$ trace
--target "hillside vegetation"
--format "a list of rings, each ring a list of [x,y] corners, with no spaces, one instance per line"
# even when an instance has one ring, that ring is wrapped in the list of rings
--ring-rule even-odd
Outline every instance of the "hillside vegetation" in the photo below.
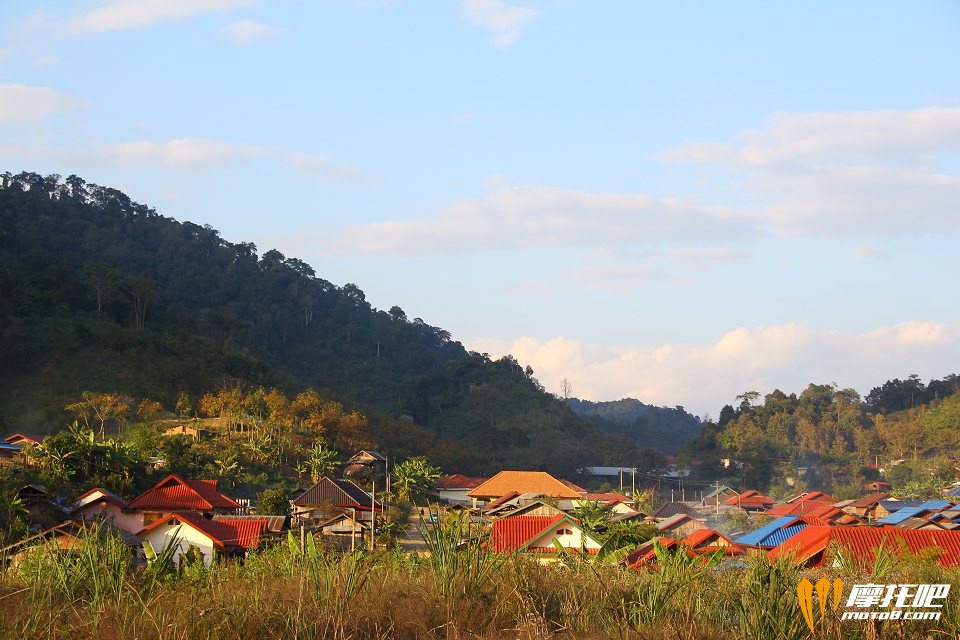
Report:
[[[247,394],[258,387],[277,388],[293,396],[311,387],[325,397],[365,414],[370,424],[371,444],[397,456],[425,453],[444,468],[469,473],[491,473],[503,467],[544,469],[571,476],[580,465],[629,462],[636,448],[629,440],[601,432],[542,389],[531,371],[508,356],[495,361],[485,354],[467,352],[447,331],[408,317],[398,305],[386,311],[372,307],[356,284],[337,286],[321,278],[304,262],[271,249],[260,255],[253,243],[229,243],[213,228],[166,218],[117,190],[88,183],[80,178],[6,173],[0,185],[0,379],[0,427],[8,431],[52,432],[72,418],[62,410],[85,390],[122,393],[137,402],[150,398],[170,412],[183,393],[193,398],[238,387]]]
[[[907,499],[942,497],[942,486],[960,477],[960,394],[960,376],[951,375],[925,384],[913,375],[903,381],[895,379],[873,389],[865,399],[852,389],[842,389],[830,384],[811,384],[798,395],[775,390],[762,397],[755,391],[738,396],[739,406],[725,405],[716,423],[706,423],[700,436],[683,449],[694,478],[727,480],[730,485],[768,489],[781,496],[807,489],[825,490],[840,498],[861,496],[864,483],[883,478],[891,482],[895,494]]]

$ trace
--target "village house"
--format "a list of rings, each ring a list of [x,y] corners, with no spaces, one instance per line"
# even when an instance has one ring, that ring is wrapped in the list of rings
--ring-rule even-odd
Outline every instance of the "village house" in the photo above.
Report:
[[[844,507],[844,511],[869,521],[873,521],[879,517],[883,517],[887,513],[879,511],[880,503],[890,497],[888,493],[877,493],[865,496],[855,500]]]
[[[760,513],[765,512],[774,506],[774,500],[758,491],[751,489],[729,498],[725,501],[725,505],[738,507],[749,513]]]
[[[344,476],[361,478],[366,477],[374,473],[386,473],[386,468],[387,460],[383,455],[375,451],[371,451],[361,450],[349,458],[344,465],[343,472]]]
[[[325,522],[338,515],[351,512],[353,518],[361,521],[372,522],[374,513],[380,513],[384,510],[382,504],[350,480],[325,477],[292,500],[293,523],[307,522],[318,524]]]
[[[476,508],[479,500],[493,501],[509,494],[537,494],[550,498],[575,500],[580,498],[585,491],[579,492],[545,472],[529,471],[502,471],[497,474],[474,489],[467,493],[467,497],[473,501],[472,507]]]
[[[118,528],[129,533],[134,534],[143,528],[142,515],[131,510],[126,501],[108,490],[99,487],[90,490],[75,499],[71,507],[71,517],[81,522],[106,521],[111,523]]]
[[[471,500],[468,496],[469,492],[486,482],[487,478],[479,477],[470,477],[460,474],[455,474],[442,477],[436,481],[435,485],[431,493],[438,499],[451,504],[471,505]]]
[[[232,520],[211,520],[196,512],[171,513],[138,532],[138,536],[149,543],[157,554],[169,545],[175,545],[174,561],[178,563],[194,549],[206,566],[210,566],[215,558],[243,557],[247,551],[258,548],[267,531],[268,518],[256,517]]]
[[[658,522],[657,529],[661,534],[670,536],[678,539],[687,536],[695,531],[708,528],[707,524],[703,521],[699,519],[683,513],[679,513],[675,515]]]
[[[547,516],[522,516],[498,519],[494,522],[489,542],[489,548],[496,553],[509,553],[516,552],[538,554],[556,555],[562,547],[564,551],[576,553],[597,554],[602,545],[593,535],[582,527],[578,521],[566,514],[559,514],[553,517]]]
[[[127,508],[138,516],[143,528],[175,512],[194,512],[206,515],[236,513],[242,508],[238,502],[218,492],[218,482],[214,480],[186,480],[175,474],[170,474],[148,490],[129,501]]]
[[[178,425],[163,431],[161,435],[165,437],[170,437],[182,435],[188,436],[195,441],[199,441],[206,438],[209,433],[207,430],[189,425]]]

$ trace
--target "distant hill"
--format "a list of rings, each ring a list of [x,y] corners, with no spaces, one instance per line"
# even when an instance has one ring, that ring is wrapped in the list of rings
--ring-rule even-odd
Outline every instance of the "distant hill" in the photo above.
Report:
[[[594,402],[571,398],[566,400],[567,405],[577,414],[588,419],[593,424],[605,432],[627,436],[637,447],[653,448],[668,454],[676,453],[680,447],[698,437],[701,430],[701,423],[698,418],[688,413],[681,407],[671,408],[648,405],[630,397],[614,401]]]
[[[530,371],[508,356],[496,361],[468,351],[445,330],[408,317],[398,305],[384,311],[372,307],[356,284],[335,285],[319,277],[308,264],[272,249],[261,254],[253,243],[229,243],[213,228],[165,217],[117,190],[88,183],[81,178],[4,173],[0,178],[0,363],[0,429],[47,432],[60,428],[68,417],[60,411],[84,390],[121,391],[137,399],[152,398],[171,410],[181,391],[195,396],[230,385],[276,387],[293,394],[309,386],[368,415],[376,445],[395,458],[422,453],[444,469],[473,474],[491,473],[503,468],[542,469],[569,476],[586,464],[626,464],[637,450],[630,440],[601,430],[543,390]]]

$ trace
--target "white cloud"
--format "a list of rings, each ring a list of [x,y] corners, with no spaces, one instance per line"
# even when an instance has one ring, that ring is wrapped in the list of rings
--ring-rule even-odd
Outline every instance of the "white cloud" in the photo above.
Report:
[[[330,159],[323,156],[295,153],[290,153],[283,156],[285,161],[294,168],[315,177],[324,182],[346,182],[377,181],[358,168],[337,163]]]
[[[185,19],[197,16],[251,6],[257,0],[118,0],[108,5],[76,17],[68,22],[68,30],[78,33],[101,32],[148,27],[160,22]]]
[[[522,250],[538,247],[588,247],[649,245],[673,241],[702,241],[717,242],[726,239],[749,237],[753,232],[748,221],[738,218],[728,209],[706,205],[692,200],[657,199],[645,194],[599,193],[566,188],[535,185],[516,186],[494,178],[489,192],[484,199],[466,199],[455,202],[442,214],[433,218],[404,221],[395,220],[370,224],[344,230],[338,244],[341,249],[371,253],[433,254],[500,249]]]
[[[817,330],[798,324],[732,329],[712,344],[666,344],[641,347],[608,348],[559,337],[544,342],[527,336],[510,342],[490,340],[463,341],[468,349],[489,353],[493,358],[510,352],[522,365],[532,365],[536,377],[551,391],[559,393],[559,382],[565,377],[573,383],[573,396],[592,400],[613,400],[627,397],[662,406],[682,405],[696,414],[707,412],[715,417],[724,404],[733,403],[735,396],[750,389],[765,394],[779,388],[787,393],[802,391],[809,383],[834,383],[866,393],[886,380],[916,373],[923,378],[937,378],[955,371],[960,352],[960,331],[958,327],[929,322],[915,321],[859,333]]]
[[[71,109],[79,106],[79,100],[72,96],[44,87],[36,87],[18,84],[0,84],[0,124],[43,120],[57,112]]]
[[[771,118],[766,129],[742,132],[734,143],[709,143],[689,145],[669,150],[660,155],[663,160],[714,164],[737,169],[747,177],[739,186],[752,199],[761,199],[763,204],[752,213],[771,233],[783,235],[853,235],[866,236],[927,233],[960,232],[960,216],[955,215],[955,204],[960,198],[960,177],[938,168],[938,164],[960,152],[960,109],[932,107],[910,110],[882,110],[834,114],[780,115]]]
[[[460,7],[461,14],[465,20],[476,26],[493,31],[494,35],[492,41],[495,46],[504,49],[509,48],[522,33],[524,29],[530,22],[539,17],[540,13],[533,9],[508,5],[498,0],[461,0]]]
[[[223,27],[220,31],[228,40],[238,44],[246,44],[255,40],[278,37],[285,34],[286,30],[282,28],[253,21],[248,19],[233,22]]]
[[[929,107],[909,110],[878,110],[843,113],[783,114],[773,115],[763,130],[746,130],[738,135],[736,143],[702,143],[683,146],[668,150],[660,156],[666,160],[686,162],[732,164],[749,167],[797,164],[804,166],[849,163],[878,163],[882,164],[924,161],[939,153],[960,151],[960,108]]]
[[[102,161],[124,165],[133,165],[140,164],[155,165],[170,169],[204,169],[221,168],[230,164],[248,159],[263,152],[262,148],[251,146],[233,144],[213,139],[191,138],[180,138],[161,143],[146,141],[132,141],[95,146],[92,155]]]

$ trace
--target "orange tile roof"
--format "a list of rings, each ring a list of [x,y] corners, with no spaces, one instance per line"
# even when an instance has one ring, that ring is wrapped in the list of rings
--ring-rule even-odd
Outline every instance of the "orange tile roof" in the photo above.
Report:
[[[748,490],[741,494],[733,496],[724,502],[731,506],[773,506],[774,500],[756,490]]]
[[[242,505],[217,491],[217,480],[186,480],[175,474],[170,474],[150,489],[130,501],[128,507],[134,509],[155,509],[177,511],[222,509],[227,510],[239,509]]]
[[[546,472],[526,471],[502,471],[497,474],[467,494],[470,498],[489,499],[497,499],[513,491],[520,494],[529,493],[541,494],[549,497],[573,499],[581,498],[581,494],[573,490]]]
[[[826,549],[832,543],[855,554],[859,558],[872,563],[875,550],[882,544],[893,553],[900,553],[901,543],[913,554],[931,547],[942,551],[936,562],[942,566],[960,566],[960,531],[932,530],[909,530],[892,527],[837,527],[809,526],[768,553],[772,559],[782,555],[795,556],[798,561],[819,566],[823,562]]]

